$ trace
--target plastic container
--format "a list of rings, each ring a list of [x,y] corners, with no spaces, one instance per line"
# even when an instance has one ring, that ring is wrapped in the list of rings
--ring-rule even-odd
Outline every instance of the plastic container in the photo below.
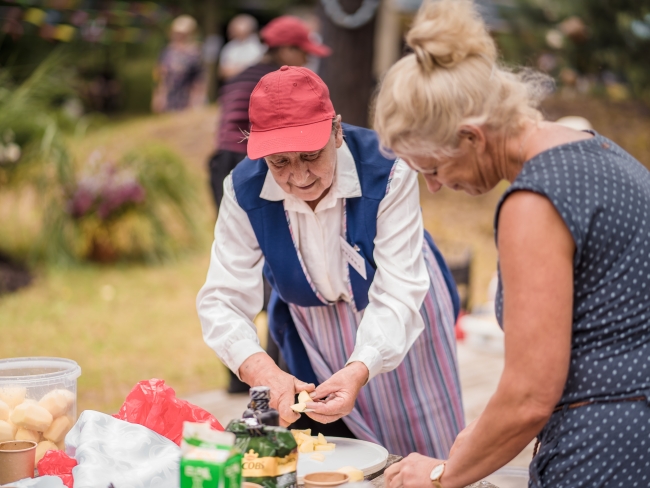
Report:
[[[58,449],[63,449],[63,438],[77,420],[77,380],[81,373],[81,369],[75,361],[59,358],[39,357],[0,359],[0,432],[7,436],[7,425],[3,424],[8,422],[16,440],[33,440],[37,442],[49,441],[57,445]],[[2,409],[6,414],[8,408],[8,419],[3,419]],[[2,441],[11,439],[0,439]]]

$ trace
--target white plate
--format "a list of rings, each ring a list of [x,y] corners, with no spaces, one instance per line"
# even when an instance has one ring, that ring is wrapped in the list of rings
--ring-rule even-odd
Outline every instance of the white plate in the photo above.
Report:
[[[340,468],[347,466],[352,466],[363,471],[365,476],[370,475],[382,469],[386,464],[388,456],[388,451],[382,446],[362,440],[334,437],[327,437],[327,441],[337,444],[334,451],[320,451],[317,453],[325,455],[325,461],[316,461],[309,458],[313,453],[300,453],[297,470],[298,482],[302,483],[305,475],[310,473],[324,471],[335,471]]]

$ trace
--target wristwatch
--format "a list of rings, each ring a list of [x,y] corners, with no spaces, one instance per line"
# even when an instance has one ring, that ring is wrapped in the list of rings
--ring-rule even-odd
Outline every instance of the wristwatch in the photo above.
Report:
[[[444,462],[434,467],[430,474],[431,481],[434,488],[443,488],[440,480],[443,475],[445,470],[446,462]]]

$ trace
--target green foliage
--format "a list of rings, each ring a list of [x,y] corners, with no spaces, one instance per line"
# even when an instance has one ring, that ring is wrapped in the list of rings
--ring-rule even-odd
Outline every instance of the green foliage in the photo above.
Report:
[[[20,86],[12,86],[9,71],[0,69],[0,136],[9,139],[19,147],[20,155],[16,161],[6,160],[0,162],[0,190],[5,186],[17,187],[23,185],[34,185],[43,199],[52,198],[51,189],[67,184],[72,174],[70,160],[62,135],[62,125],[70,126],[75,124],[59,107],[64,99],[72,96],[69,72],[61,67],[63,57],[58,51],[44,62]]]
[[[584,75],[601,76],[608,71],[629,85],[635,95],[650,100],[650,71],[648,67],[648,52],[650,48],[650,0],[575,0],[568,2],[561,0],[517,0],[516,8],[503,8],[503,15],[508,19],[512,32],[503,36],[504,51],[507,57],[516,62],[532,63],[533,57],[545,52],[552,52],[559,57],[558,68],[569,67]],[[553,29],[562,30],[562,22],[574,16],[580,18],[586,28],[584,40],[566,36],[561,48],[552,48],[546,41],[546,34]]]
[[[181,158],[163,146],[149,145],[126,154],[116,163],[96,154],[77,175],[74,186],[68,190],[66,205],[50,210],[46,219],[46,240],[43,244],[48,261],[59,263],[80,262],[86,260],[109,263],[123,260],[159,263],[177,256],[196,242],[197,230],[194,219],[196,186],[189,175]]]

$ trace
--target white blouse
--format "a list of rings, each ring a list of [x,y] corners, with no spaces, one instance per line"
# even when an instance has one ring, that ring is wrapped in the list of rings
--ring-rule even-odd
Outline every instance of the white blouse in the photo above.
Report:
[[[400,160],[396,165],[386,196],[379,204],[374,254],[377,269],[369,293],[369,302],[358,329],[355,348],[347,363],[361,360],[368,368],[371,377],[397,368],[425,326],[419,311],[430,284],[422,252],[423,232],[417,175]],[[254,354],[262,351],[253,320],[263,306],[263,286],[262,273],[264,258],[246,212],[237,204],[231,176],[224,181],[224,195],[215,229],[215,236],[207,278],[197,297],[197,308],[206,342],[236,375],[244,360]],[[355,162],[344,141],[337,153],[337,161],[332,187],[313,211],[303,200],[285,193],[268,172],[259,197],[272,201],[283,201],[290,220],[293,235],[316,289],[328,301],[352,301],[348,291],[346,263],[341,251],[342,224],[345,198],[361,197],[362,193]]]

